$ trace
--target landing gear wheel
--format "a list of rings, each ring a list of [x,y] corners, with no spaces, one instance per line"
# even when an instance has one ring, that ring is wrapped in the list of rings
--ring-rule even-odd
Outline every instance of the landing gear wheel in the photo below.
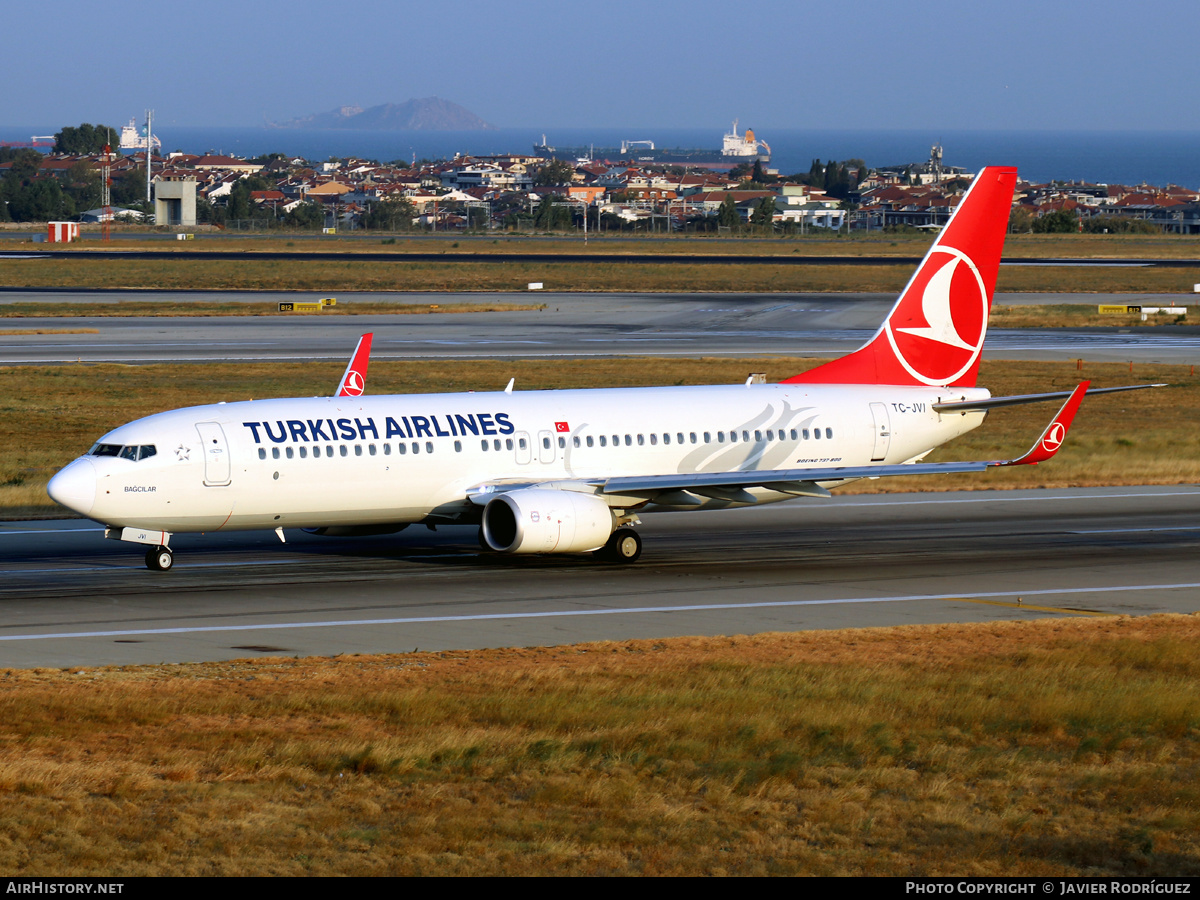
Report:
[[[616,530],[610,537],[604,548],[597,554],[609,561],[626,564],[635,562],[640,556],[642,551],[642,541],[639,534],[632,528],[623,527]]]
[[[154,571],[169,571],[173,566],[173,554],[171,550],[164,546],[154,547],[147,551],[145,559],[147,568]]]

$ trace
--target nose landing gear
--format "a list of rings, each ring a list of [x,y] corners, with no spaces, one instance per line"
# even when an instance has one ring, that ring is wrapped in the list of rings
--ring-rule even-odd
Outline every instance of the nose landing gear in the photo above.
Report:
[[[155,571],[169,571],[173,566],[174,559],[172,551],[167,547],[159,545],[148,550],[145,557],[145,562],[148,569]]]

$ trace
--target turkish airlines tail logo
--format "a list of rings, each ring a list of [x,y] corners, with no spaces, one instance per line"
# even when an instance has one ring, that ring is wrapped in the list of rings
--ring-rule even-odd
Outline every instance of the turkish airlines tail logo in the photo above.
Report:
[[[339,395],[344,396],[359,396],[363,394],[365,390],[365,378],[357,371],[352,369],[347,372]]]
[[[898,332],[932,340],[953,347],[970,351],[974,351],[976,341],[968,342],[964,340],[956,328],[951,301],[951,287],[956,270],[960,263],[961,259],[952,259],[936,271],[926,285],[922,295],[922,312],[928,324],[922,327],[899,328]]]
[[[365,391],[366,374],[368,370],[373,333],[363,334],[360,339],[354,354],[343,375],[334,396],[361,396]]]
[[[866,345],[849,355],[792,378],[786,382],[952,386],[975,386],[1017,174],[1015,168],[987,167],[976,178],[921,263],[878,332]]]

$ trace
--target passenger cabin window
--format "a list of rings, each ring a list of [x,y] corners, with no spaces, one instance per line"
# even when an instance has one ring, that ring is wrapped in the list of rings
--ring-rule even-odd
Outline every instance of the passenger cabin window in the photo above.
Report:
[[[261,447],[258,450],[258,457],[261,461],[266,459],[266,449]]]
[[[462,445],[460,440],[454,440],[454,446],[455,452],[462,452]]]
[[[272,459],[280,459],[280,454],[279,449],[280,448],[276,447],[271,448],[272,454]]]
[[[833,435],[833,429],[827,427],[825,430],[827,439],[832,439]]]
[[[558,445],[559,449],[564,449],[566,445],[565,437],[560,436],[558,439]],[[579,440],[576,438],[576,442]],[[577,442],[575,446],[578,446]]]

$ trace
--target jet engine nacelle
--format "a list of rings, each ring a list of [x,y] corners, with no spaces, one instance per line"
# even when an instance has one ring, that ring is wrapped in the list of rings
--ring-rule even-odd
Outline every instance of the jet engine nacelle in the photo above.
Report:
[[[605,502],[593,495],[561,490],[530,488],[500,494],[489,501],[484,510],[482,521],[483,540],[494,550],[509,553],[564,553],[593,551],[604,546],[616,527],[613,514]]]

